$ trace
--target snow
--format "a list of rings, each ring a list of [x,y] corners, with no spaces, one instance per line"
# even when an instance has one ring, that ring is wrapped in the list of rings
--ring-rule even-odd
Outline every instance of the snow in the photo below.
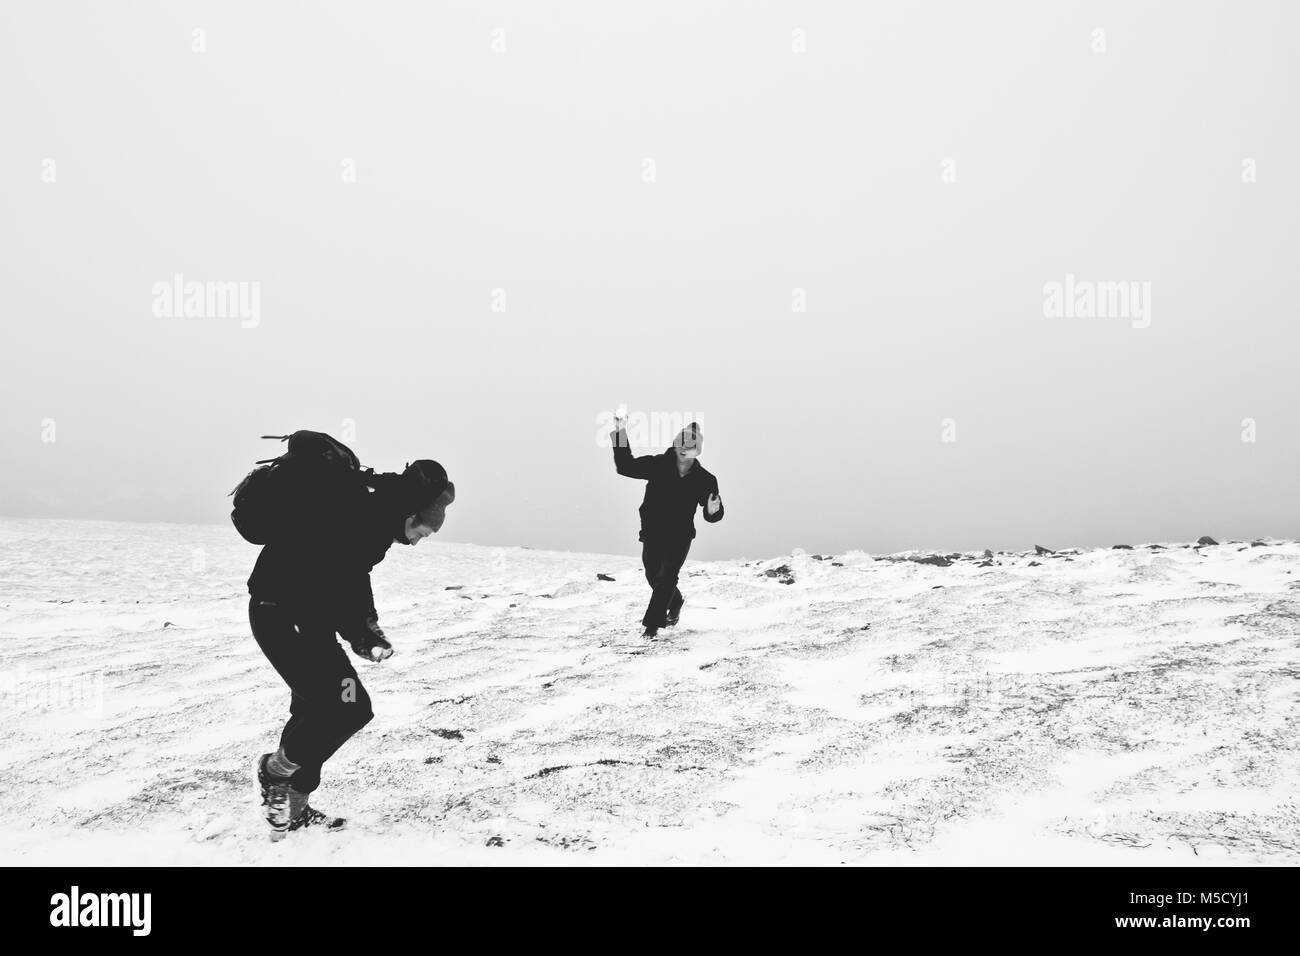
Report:
[[[689,562],[682,624],[653,643],[638,636],[646,589],[637,558],[428,542],[394,550],[374,574],[381,618],[398,654],[380,666],[356,661],[378,716],[328,764],[313,803],[350,819],[348,831],[268,841],[251,778],[255,757],[274,746],[289,696],[248,633],[245,580],[257,550],[223,527],[0,519],[0,698],[5,738],[0,754],[0,861],[9,864],[599,864],[646,863],[1199,865],[1300,863],[1296,697],[1300,663],[1300,544],[1293,542],[996,555],[988,568],[972,553],[944,568],[860,551],[821,561],[800,551],[761,562]],[[793,584],[763,573],[788,566]]]

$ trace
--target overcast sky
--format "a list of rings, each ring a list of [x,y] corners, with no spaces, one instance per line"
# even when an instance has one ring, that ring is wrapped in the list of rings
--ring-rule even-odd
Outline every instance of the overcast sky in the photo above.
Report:
[[[307,426],[347,438],[366,463],[391,470],[418,456],[441,460],[460,490],[442,535],[455,541],[625,553],[635,550],[640,483],[615,475],[598,417],[621,401],[647,418],[645,453],[662,451],[675,415],[698,419],[728,513],[724,523],[700,528],[695,557],[775,556],[797,546],[811,551],[1057,547],[1198,537],[1300,536],[1297,350],[1300,8],[1287,2],[1047,3],[599,3],[5,3],[0,13],[4,322],[0,361],[0,514],[202,522],[227,521],[228,492],[272,445],[257,436]],[[188,316],[159,289],[182,281],[245,283],[247,309]],[[1052,311],[1052,283],[1075,304],[1112,282],[1133,293],[1118,315]]]

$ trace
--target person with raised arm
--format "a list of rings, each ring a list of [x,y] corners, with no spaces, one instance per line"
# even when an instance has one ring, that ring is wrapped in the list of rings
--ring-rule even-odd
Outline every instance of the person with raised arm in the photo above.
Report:
[[[615,428],[611,435],[615,468],[620,475],[646,481],[645,496],[639,510],[641,526],[642,558],[646,579],[653,591],[642,621],[645,637],[655,638],[660,628],[673,626],[678,622],[684,601],[678,586],[680,573],[696,533],[694,519],[697,508],[703,508],[703,519],[710,524],[720,521],[725,516],[717,480],[698,460],[702,449],[703,434],[698,424],[692,421],[676,436],[671,447],[660,454],[634,457],[630,449],[626,429],[626,410],[621,407],[615,414]]]

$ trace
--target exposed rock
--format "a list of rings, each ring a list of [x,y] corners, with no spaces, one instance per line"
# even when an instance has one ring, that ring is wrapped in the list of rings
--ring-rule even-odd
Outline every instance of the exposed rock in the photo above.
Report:
[[[1125,544],[1117,544],[1112,546],[1112,550],[1133,550],[1133,546]]]
[[[616,579],[607,574],[603,573],[597,573],[597,580],[612,582]]]
[[[1042,566],[1040,562],[1034,561],[1030,561],[1027,567],[1037,567]]]
[[[794,584],[795,579],[793,573],[789,566],[784,564],[776,568],[768,569],[762,572],[763,576],[779,579],[779,583],[786,585]]]
[[[1209,535],[1200,537],[1197,541],[1197,546],[1215,546],[1219,543]]]
[[[983,558],[991,560],[994,556],[992,551],[989,549],[985,549],[983,553]]]
[[[952,562],[946,557],[942,555],[932,554],[934,555],[916,556],[910,558],[913,562],[923,564],[945,567],[950,566]]]
[[[1034,547],[1037,555],[1050,555],[1058,553],[1056,552],[1036,544]]]

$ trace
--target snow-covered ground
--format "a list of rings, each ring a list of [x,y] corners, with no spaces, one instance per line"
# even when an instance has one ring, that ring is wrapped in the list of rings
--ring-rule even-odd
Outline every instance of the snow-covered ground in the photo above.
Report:
[[[433,543],[393,550],[374,575],[378,607],[398,655],[381,666],[357,662],[378,716],[329,763],[313,803],[350,819],[348,831],[268,841],[250,779],[254,758],[274,745],[290,696],[249,636],[244,581],[257,551],[228,528],[0,519],[0,862],[28,864],[457,863],[804,863],[1293,864],[1299,861],[1300,544],[1181,546],[1044,555],[963,556],[944,567],[854,552],[823,560],[800,553],[762,562],[688,563],[684,621],[662,641],[643,641],[636,626],[647,592],[636,558]]]

